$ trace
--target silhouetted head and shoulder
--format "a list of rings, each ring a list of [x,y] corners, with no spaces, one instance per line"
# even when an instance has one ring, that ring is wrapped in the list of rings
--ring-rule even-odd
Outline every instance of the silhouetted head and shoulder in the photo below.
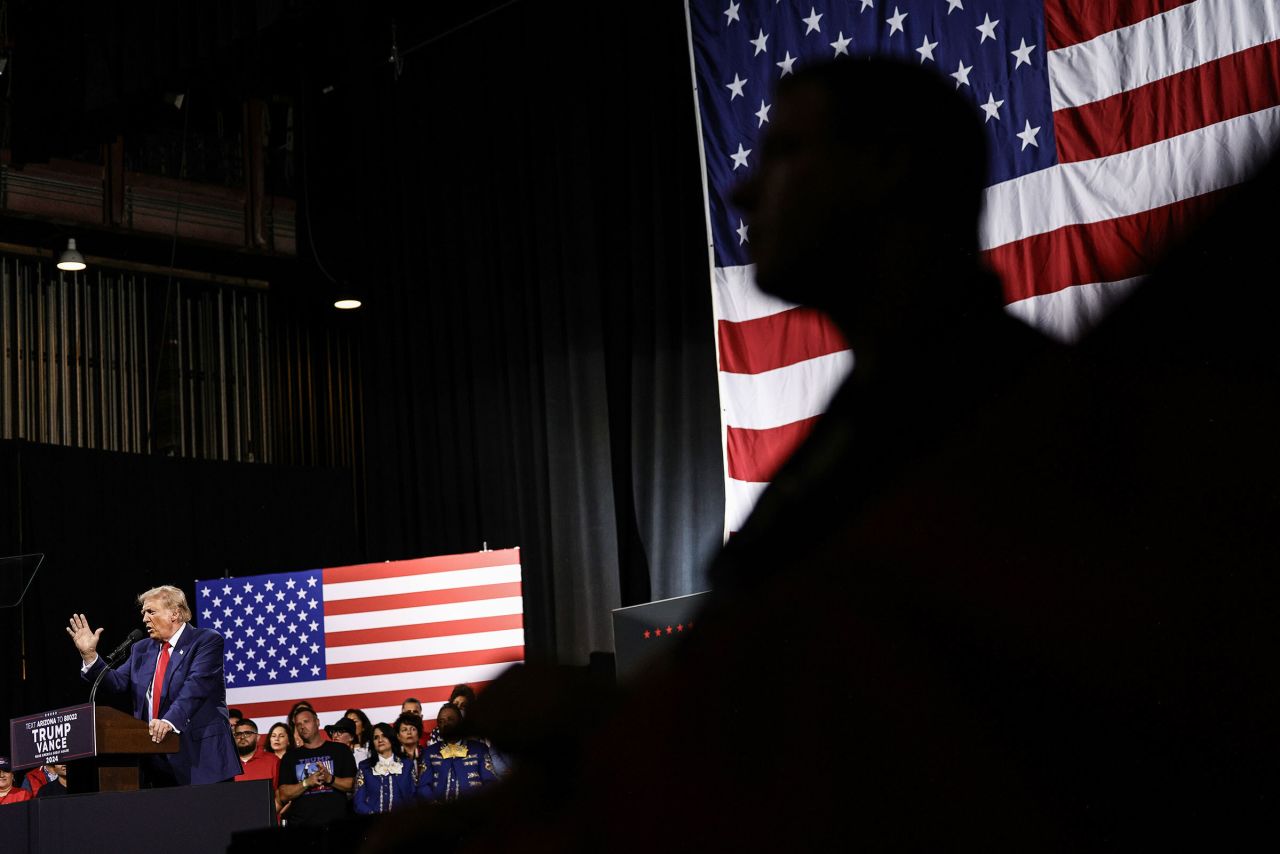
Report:
[[[841,61],[812,65],[782,79],[777,87],[772,120],[765,130],[757,170],[736,189],[733,199],[750,225],[750,244],[759,286],[767,293],[827,312],[850,341],[860,364],[869,356],[924,335],[960,315],[998,312],[1002,304],[998,280],[982,271],[978,261],[978,223],[986,177],[986,144],[979,113],[935,72],[889,59]]]

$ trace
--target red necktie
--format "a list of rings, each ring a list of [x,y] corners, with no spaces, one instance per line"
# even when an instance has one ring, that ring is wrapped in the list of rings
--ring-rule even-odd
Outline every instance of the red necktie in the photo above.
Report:
[[[156,668],[152,694],[152,720],[160,717],[160,702],[166,670],[170,655],[170,643],[164,642]]]

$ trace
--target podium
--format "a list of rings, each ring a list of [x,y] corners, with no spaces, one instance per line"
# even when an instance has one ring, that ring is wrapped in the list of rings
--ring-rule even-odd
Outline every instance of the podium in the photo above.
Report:
[[[20,768],[63,762],[70,766],[67,781],[71,793],[137,791],[141,784],[140,763],[150,756],[178,752],[179,736],[171,731],[159,744],[152,740],[146,723],[114,708],[87,703],[14,719],[10,723],[10,739],[13,767]]]
[[[10,720],[10,740],[15,767],[22,768],[43,764],[68,763],[69,797],[38,798],[0,808],[0,850],[6,854],[74,854],[96,851],[131,851],[138,848],[140,828],[145,828],[148,838],[171,840],[186,854],[224,854],[234,833],[272,827],[275,819],[271,780],[264,780],[142,789],[139,763],[179,749],[179,736],[172,732],[158,744],[151,740],[146,723],[110,707],[86,703]]]
[[[152,741],[147,723],[111,707],[98,705],[95,709],[96,756],[75,762],[76,774],[68,774],[69,791],[76,793],[93,791],[108,792],[139,791],[141,780],[140,762],[148,755],[175,753],[179,750],[179,735],[171,731],[158,743]]]

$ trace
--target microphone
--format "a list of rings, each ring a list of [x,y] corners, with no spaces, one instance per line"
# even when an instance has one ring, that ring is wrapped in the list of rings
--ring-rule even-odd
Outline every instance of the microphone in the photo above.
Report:
[[[93,683],[89,696],[89,703],[94,703],[97,690],[103,678],[108,671],[115,666],[117,658],[129,650],[132,645],[145,636],[145,632],[140,629],[134,629],[122,643],[106,657],[104,661],[106,665],[99,672]]]
[[[106,657],[108,661],[113,661],[118,657],[128,651],[133,644],[145,637],[145,632],[140,629],[134,629],[122,643]]]

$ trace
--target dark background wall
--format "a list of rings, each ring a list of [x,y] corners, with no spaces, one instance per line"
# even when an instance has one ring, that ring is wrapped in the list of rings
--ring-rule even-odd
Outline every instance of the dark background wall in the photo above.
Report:
[[[704,589],[706,562],[721,542],[723,493],[707,248],[683,5],[674,1],[629,8],[579,2],[470,3],[444,10],[389,3],[342,4],[282,0],[251,4],[138,4],[125,16],[91,11],[92,34],[63,45],[83,60],[51,68],[14,98],[6,132],[25,157],[71,156],[151,115],[147,100],[162,91],[189,91],[191,100],[257,96],[273,103],[276,184],[298,198],[298,258],[284,261],[101,233],[112,254],[180,266],[268,278],[276,344],[323,385],[330,357],[308,341],[342,340],[340,370],[353,370],[354,463],[330,470],[323,455],[302,455],[297,468],[113,454],[19,443],[0,447],[0,554],[43,551],[48,557],[21,610],[0,613],[5,715],[77,699],[76,659],[62,629],[71,611],[87,611],[111,642],[136,625],[135,593],[156,583],[220,575],[516,546],[523,549],[528,656],[581,663],[590,651],[609,648],[609,608]],[[61,95],[78,104],[86,120],[51,134],[38,123],[50,98]],[[15,5],[9,28],[55,14],[70,21],[82,3]],[[335,318],[327,306],[338,289],[355,290],[366,302],[358,316]],[[309,384],[292,381],[284,391],[299,410],[315,404]],[[387,60],[393,22],[404,59],[399,75]],[[322,418],[300,437],[325,445]],[[32,229],[30,222],[0,222],[10,234]]]

